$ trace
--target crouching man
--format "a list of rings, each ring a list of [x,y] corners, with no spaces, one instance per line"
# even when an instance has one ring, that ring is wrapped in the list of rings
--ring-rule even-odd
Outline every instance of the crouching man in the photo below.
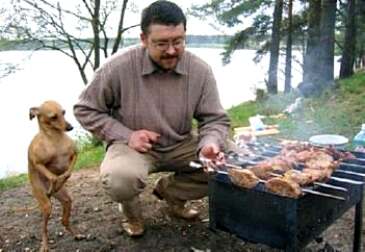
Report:
[[[114,201],[121,203],[128,222],[123,224],[124,230],[131,236],[143,235],[144,228],[139,195],[145,188],[148,174],[155,172],[168,171],[174,172],[169,176],[161,178],[156,183],[154,193],[158,198],[166,200],[171,211],[175,216],[187,219],[197,218],[199,211],[186,207],[185,203],[190,200],[200,199],[207,195],[207,175],[203,170],[189,167],[189,162],[197,159],[199,155],[213,160],[222,154],[229,127],[229,120],[220,103],[214,76],[208,64],[194,54],[185,50],[186,18],[180,7],[170,1],[156,1],[143,10],[141,22],[141,45],[110,57],[95,73],[94,77],[83,92],[74,108],[75,116],[84,128],[107,143],[107,152],[100,168],[100,175],[103,187]],[[192,119],[196,119],[198,126],[198,136],[192,134]]]

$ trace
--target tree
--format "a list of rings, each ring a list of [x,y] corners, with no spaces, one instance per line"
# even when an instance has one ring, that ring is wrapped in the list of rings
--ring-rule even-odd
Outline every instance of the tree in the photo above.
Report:
[[[335,38],[335,33],[336,11],[337,0],[309,0],[308,23],[308,36],[306,53],[304,61],[304,65],[303,82],[300,88],[307,95],[321,94],[322,90],[333,85],[334,83],[334,60]]]
[[[250,46],[258,47],[260,43],[268,40],[271,23],[271,17],[265,12],[267,8],[272,6],[272,0],[243,1],[228,0],[215,0],[202,5],[193,5],[191,9],[190,14],[198,17],[204,19],[209,16],[215,18],[217,23],[230,28],[234,27],[238,27],[238,30],[230,39],[224,49],[223,58],[223,62],[226,64],[230,62],[231,56],[235,50]],[[267,43],[263,43],[262,51],[268,51]],[[248,17],[252,17],[252,23],[250,26],[246,21]]]
[[[292,47],[293,21],[292,13],[293,11],[293,0],[288,0],[288,25],[287,34],[286,53],[285,74],[285,79],[284,92],[288,94],[291,90],[291,82],[292,62]]]
[[[99,67],[101,59],[101,51],[105,57],[109,57],[109,53],[108,48],[113,47],[111,54],[115,53],[121,44],[122,34],[129,29],[139,24],[123,28],[123,23],[128,3],[128,0],[123,0],[120,7],[119,1],[115,0],[80,0],[72,10],[65,7],[59,2],[56,3],[51,0],[16,0],[13,2],[15,18],[11,25],[10,34],[16,34],[16,38],[39,45],[37,49],[47,49],[56,50],[71,58],[76,65],[84,83],[88,83],[87,70],[93,71]],[[116,9],[120,11],[118,27],[115,40],[110,39],[111,28],[108,25],[111,16]],[[94,56],[93,60],[90,58]]]
[[[280,39],[286,37],[289,31],[296,36],[292,36],[292,43],[303,45],[303,31],[305,24],[301,15],[292,15],[293,22],[291,28],[283,29],[282,23],[290,23],[286,19],[282,20],[282,8],[277,8],[275,14],[279,14],[280,18],[275,19],[273,16],[268,15],[268,9],[273,8],[275,1],[269,0],[246,1],[224,0],[214,0],[207,4],[193,6],[192,10],[192,14],[203,19],[208,16],[216,18],[218,23],[228,27],[237,27],[238,31],[230,39],[224,49],[223,56],[223,62],[228,63],[233,52],[238,49],[247,48],[253,48],[257,49],[254,61],[257,62],[261,60],[263,55],[272,50],[271,66],[269,71],[269,80],[267,83],[269,92],[277,93],[277,80],[278,62],[280,51]],[[288,61],[291,62],[292,58],[289,54]],[[284,1],[282,0],[279,3],[283,6]],[[250,25],[247,20],[252,20]],[[290,72],[288,67],[286,72]],[[272,31],[275,26],[275,32]],[[291,47],[289,45],[288,51]]]
[[[309,87],[313,85],[317,82],[318,76],[316,76],[317,71],[316,70],[319,66],[317,59],[319,54],[320,28],[321,6],[321,0],[309,0],[309,5],[307,19],[308,17],[308,24],[307,41],[306,52],[304,57],[303,72],[303,88]]]
[[[276,0],[275,3],[274,13],[273,18],[273,22],[271,38],[270,54],[269,73],[268,71],[269,76],[268,81],[268,92],[274,94],[278,92],[277,87],[277,81],[278,63],[279,59],[280,41],[280,33],[282,18],[283,4],[283,0]]]
[[[356,38],[356,12],[355,14],[356,0],[348,0],[348,3],[346,17],[346,22],[345,39],[343,48],[341,64],[340,71],[340,78],[345,78],[350,76],[354,73],[353,68],[355,60],[356,44],[357,39]]]
[[[365,1],[361,0],[358,0],[356,10],[357,20],[356,25],[357,23],[357,46],[355,60],[355,64],[356,68],[361,68],[361,67],[365,69]]]
[[[322,89],[332,85],[334,85],[334,60],[335,38],[335,30],[336,14],[336,10],[337,0],[322,0],[321,24],[320,47],[319,56],[317,59],[320,63],[317,72],[318,79],[320,86],[319,88]]]

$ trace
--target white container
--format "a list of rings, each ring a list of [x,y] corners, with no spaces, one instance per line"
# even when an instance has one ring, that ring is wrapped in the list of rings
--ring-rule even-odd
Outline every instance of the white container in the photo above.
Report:
[[[330,134],[325,134],[321,135],[316,135],[309,138],[309,142],[314,145],[324,147],[333,146],[337,148],[343,148],[349,142],[348,138],[345,137],[340,135]]]

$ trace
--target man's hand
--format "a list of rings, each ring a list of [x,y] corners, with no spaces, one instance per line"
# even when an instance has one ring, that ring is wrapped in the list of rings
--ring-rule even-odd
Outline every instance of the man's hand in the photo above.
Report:
[[[219,145],[218,147],[216,144],[211,143],[204,146],[200,151],[200,156],[207,159],[218,161],[222,160],[224,158],[224,154],[220,151]]]
[[[143,153],[147,152],[152,148],[152,144],[157,142],[160,136],[158,133],[152,131],[144,130],[137,130],[132,133],[129,140],[128,145],[131,148],[139,152]]]
[[[224,157],[224,153],[220,151],[220,149],[218,145],[211,143],[213,144],[208,144],[203,147],[200,151],[199,156],[205,167],[205,171],[210,172],[214,171],[219,166],[225,163]]]

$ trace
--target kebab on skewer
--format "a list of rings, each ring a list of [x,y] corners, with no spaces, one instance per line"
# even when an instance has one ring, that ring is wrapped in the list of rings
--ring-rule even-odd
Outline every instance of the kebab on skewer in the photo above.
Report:
[[[242,169],[232,168],[228,170],[228,175],[232,183],[240,187],[250,189],[254,187],[258,184],[260,180],[251,170],[247,169]]]
[[[293,198],[297,198],[304,193],[308,193],[336,199],[341,200],[345,200],[344,198],[330,194],[319,192],[306,188],[301,188],[300,185],[293,180],[289,178],[283,177],[275,177],[268,180],[264,180],[260,179],[249,169],[232,168],[227,171],[222,173],[228,173],[229,177],[233,184],[237,185],[238,187],[250,189],[254,187],[259,183],[264,183],[267,190],[275,194],[285,197]]]
[[[302,193],[302,191],[299,184],[294,181],[287,178],[281,177],[276,177],[265,180],[259,178],[255,174],[251,169],[240,169],[232,168],[228,170],[229,177],[232,183],[240,187],[250,189],[256,186],[259,182],[265,183],[265,187],[271,192],[286,197],[294,198],[298,198]]]
[[[264,182],[267,189],[272,192],[283,196],[295,198],[299,197],[302,193],[302,186],[307,186],[313,184],[334,188],[334,186],[318,183],[328,180],[333,172],[337,167],[340,161],[335,159],[332,155],[337,150],[325,150],[314,147],[308,144],[292,144],[284,147],[278,156],[264,160],[248,167],[248,169],[229,169],[228,174],[231,180],[235,185],[246,188],[253,188],[260,182]],[[298,166],[300,162],[304,168],[302,171],[295,170]],[[345,158],[345,156],[337,155],[336,158]],[[345,190],[344,188],[337,188]]]
[[[350,152],[346,151],[340,151],[333,147],[334,146],[325,147],[327,148],[322,147],[318,147],[311,145],[307,143],[288,143],[290,144],[283,145],[283,147],[279,155],[282,155],[288,157],[290,156],[295,158],[297,161],[302,162],[306,161],[307,159],[311,159],[317,155],[319,153],[325,153],[335,160],[340,160],[338,161],[349,159],[353,159],[357,158]]]
[[[294,146],[287,149],[280,155],[260,162],[247,168],[253,173],[249,174],[247,171],[242,173],[235,173],[231,172],[231,176],[235,176],[239,175],[243,178],[237,179],[231,179],[236,184],[248,188],[255,186],[253,174],[259,179],[266,180],[265,187],[272,192],[282,196],[296,198],[301,195],[301,186],[307,186],[316,182],[327,181],[340,162],[339,161],[335,161],[333,157],[327,153],[320,150],[308,149],[308,146]],[[294,169],[298,162],[304,162],[304,168],[302,172]]]

